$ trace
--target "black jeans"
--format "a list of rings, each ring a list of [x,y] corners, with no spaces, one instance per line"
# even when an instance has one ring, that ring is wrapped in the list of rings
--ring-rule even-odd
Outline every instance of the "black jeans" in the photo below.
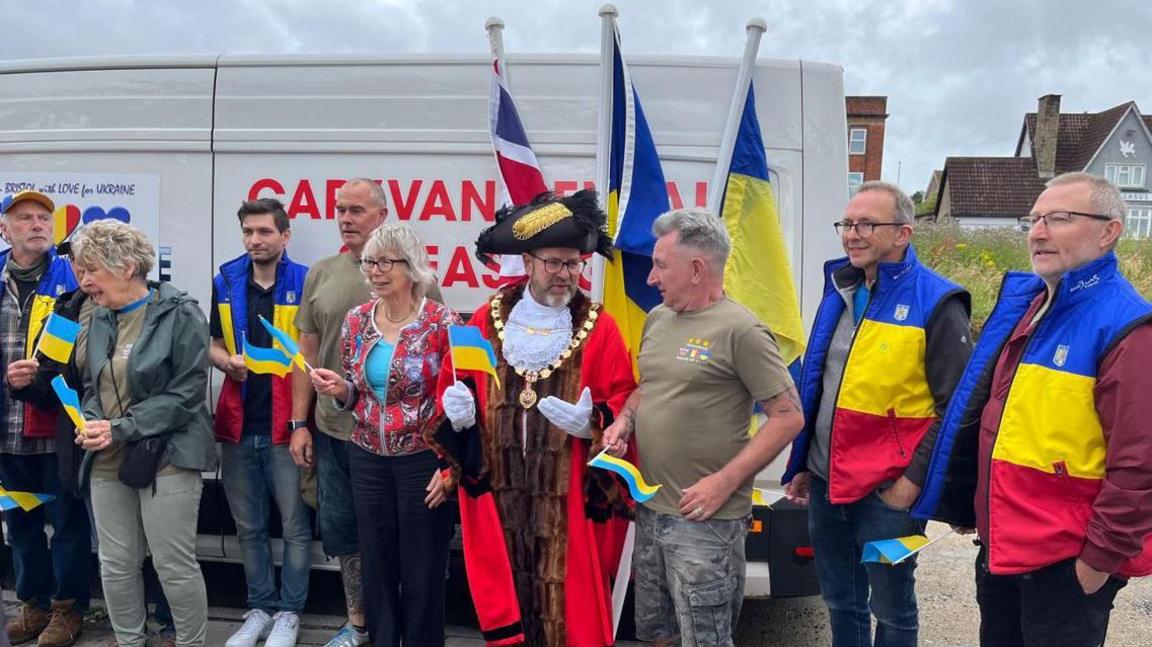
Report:
[[[1126,580],[1111,577],[1095,594],[1085,595],[1075,574],[1075,558],[1067,559],[1030,573],[1018,575],[993,575],[988,570],[986,549],[982,547],[977,555],[975,580],[981,616],[980,647],[1098,647],[1104,643],[1110,613],[1116,593],[1127,584]]]
[[[405,456],[389,457],[378,456],[350,443],[349,461],[363,568],[363,598],[368,629],[373,647],[438,647],[444,644],[445,583],[450,540],[453,533],[452,502],[447,501],[432,510],[425,505],[426,488],[438,467],[438,460],[431,450]]]

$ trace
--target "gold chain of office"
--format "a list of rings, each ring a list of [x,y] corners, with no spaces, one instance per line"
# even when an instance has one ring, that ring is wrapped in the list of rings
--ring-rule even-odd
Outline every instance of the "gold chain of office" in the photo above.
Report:
[[[518,375],[524,378],[524,387],[518,395],[518,402],[525,409],[529,409],[536,404],[538,397],[533,387],[536,382],[547,378],[568,360],[587,338],[595,326],[599,313],[600,304],[592,303],[585,320],[580,330],[575,333],[567,348],[560,353],[558,357],[541,370],[528,370],[517,367],[512,367]],[[502,294],[498,294],[491,301],[491,313],[495,330],[502,344],[505,338],[505,323],[502,318],[501,311]]]

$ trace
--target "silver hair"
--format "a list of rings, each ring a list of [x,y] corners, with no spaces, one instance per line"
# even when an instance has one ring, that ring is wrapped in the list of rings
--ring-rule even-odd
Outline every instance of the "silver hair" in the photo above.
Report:
[[[347,180],[341,189],[354,185],[362,184],[368,186],[371,196],[373,200],[379,208],[387,208],[387,197],[382,185],[373,179],[360,177]]]
[[[141,230],[115,219],[102,219],[83,226],[73,234],[71,242],[74,261],[83,266],[94,266],[110,270],[124,270],[130,266],[134,267],[134,277],[145,281],[155,263],[156,255],[154,247],[147,237]]]
[[[894,184],[881,181],[869,181],[861,184],[857,189],[857,194],[863,193],[867,191],[882,191],[889,194],[893,198],[895,206],[893,213],[894,222],[904,224],[911,224],[915,222],[914,214],[915,207],[910,197],[904,191]]]
[[[652,232],[658,238],[674,231],[679,231],[679,244],[694,248],[710,257],[715,268],[722,271],[729,255],[731,248],[730,238],[724,222],[718,215],[701,208],[683,208],[669,211],[658,217],[652,225]]]
[[[1045,187],[1052,187],[1073,184],[1085,184],[1090,188],[1091,192],[1089,200],[1095,212],[1101,215],[1105,215],[1115,220],[1123,220],[1127,213],[1127,206],[1119,189],[1110,181],[1102,177],[1082,172],[1069,172],[1057,176],[1047,181]]]
[[[436,282],[424,244],[410,225],[403,223],[387,223],[375,229],[364,246],[362,257],[382,258],[387,253],[394,253],[405,260],[404,271],[413,284],[413,289],[416,297],[423,297],[429,292]]]

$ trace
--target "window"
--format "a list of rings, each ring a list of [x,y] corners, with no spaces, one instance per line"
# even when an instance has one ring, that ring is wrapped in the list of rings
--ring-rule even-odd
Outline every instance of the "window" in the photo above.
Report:
[[[1145,165],[1115,164],[1105,164],[1105,178],[1114,183],[1117,187],[1124,188],[1144,188],[1145,184]]]
[[[854,195],[859,187],[864,181],[863,172],[848,172],[848,186],[850,195]]]
[[[1126,231],[1127,235],[1135,238],[1147,238],[1152,235],[1152,207],[1133,207],[1128,209],[1126,224]]]
[[[849,133],[848,152],[853,155],[860,154],[864,154],[866,150],[867,128],[850,128]]]

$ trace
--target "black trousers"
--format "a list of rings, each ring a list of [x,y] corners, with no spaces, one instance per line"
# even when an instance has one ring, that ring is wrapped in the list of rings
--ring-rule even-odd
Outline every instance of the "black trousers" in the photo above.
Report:
[[[431,510],[425,505],[426,488],[439,465],[432,450],[400,457],[380,457],[351,443],[349,452],[351,480],[363,569],[363,601],[371,643],[375,647],[437,647],[444,645],[445,583],[450,539],[453,533],[452,502],[446,502]]]
[[[977,557],[975,574],[978,602],[981,614],[980,647],[1098,647],[1104,644],[1111,609],[1117,592],[1127,584],[1126,580],[1112,577],[1093,595],[1085,595],[1075,574],[1075,558],[1064,560],[1033,572],[1019,575],[993,575],[988,570],[986,548],[982,547]]]

